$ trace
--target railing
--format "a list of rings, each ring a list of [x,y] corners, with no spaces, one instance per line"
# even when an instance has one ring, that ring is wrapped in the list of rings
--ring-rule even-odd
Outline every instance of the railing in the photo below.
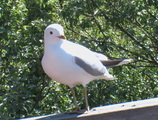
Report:
[[[153,98],[151,99],[142,100],[131,102],[129,102],[117,104],[105,106],[100,107],[96,107],[92,109],[87,113],[81,114],[70,113],[56,114],[47,115],[43,116],[20,119],[18,120],[158,120],[158,98]]]

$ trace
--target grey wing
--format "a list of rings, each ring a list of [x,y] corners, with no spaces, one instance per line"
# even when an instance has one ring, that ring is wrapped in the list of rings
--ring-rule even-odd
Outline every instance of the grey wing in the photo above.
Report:
[[[102,64],[108,68],[114,67],[119,65],[118,64],[122,62],[122,60],[107,60],[103,61],[102,59],[101,63],[102,61]]]
[[[101,63],[108,68],[109,68],[122,65],[127,64],[134,61],[133,59],[124,59],[122,60],[101,60]]]
[[[100,53],[94,52],[93,52],[95,55],[106,68],[109,68],[122,65],[127,64],[131,62],[136,61],[132,59],[128,59],[114,60],[108,60],[107,56],[104,55]]]
[[[97,65],[91,65],[87,63],[89,62],[87,62],[82,59],[78,57],[73,58],[75,59],[75,63],[83,69],[88,73],[94,76],[98,76],[102,75],[106,72],[105,68],[106,69],[103,65],[101,68],[97,67]]]

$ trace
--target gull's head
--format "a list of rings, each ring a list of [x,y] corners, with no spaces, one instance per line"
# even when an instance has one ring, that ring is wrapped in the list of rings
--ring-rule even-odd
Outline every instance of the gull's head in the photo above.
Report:
[[[64,39],[66,39],[66,37],[64,35],[64,31],[62,26],[58,24],[55,23],[50,25],[45,29],[44,34],[44,38],[46,43],[55,44],[60,42]]]

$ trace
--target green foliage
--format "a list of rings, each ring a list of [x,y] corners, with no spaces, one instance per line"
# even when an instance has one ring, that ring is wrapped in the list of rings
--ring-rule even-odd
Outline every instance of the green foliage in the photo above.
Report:
[[[94,51],[106,54],[110,59],[125,58],[135,58],[137,61],[128,65],[114,68],[109,71],[118,79],[114,81],[97,80],[91,82],[88,86],[88,95],[90,106],[92,107],[123,102],[143,99],[157,97],[158,93],[158,86],[157,81],[158,77],[157,73],[158,61],[158,45],[158,20],[157,11],[158,5],[157,1],[151,0],[137,0],[133,1],[127,0],[122,0],[118,1],[112,0],[61,0],[57,1],[53,0],[38,0],[34,1],[26,0],[6,0],[8,1],[1,0],[0,3],[0,70],[0,119],[10,119],[27,117],[67,111],[73,107],[72,96],[68,87],[51,80],[44,73],[41,66],[41,60],[43,53],[43,32],[46,26],[52,23],[61,23],[65,28],[65,32],[68,39],[74,42],[80,43]],[[77,86],[76,89],[77,99],[82,109],[85,107],[82,91],[82,86]]]

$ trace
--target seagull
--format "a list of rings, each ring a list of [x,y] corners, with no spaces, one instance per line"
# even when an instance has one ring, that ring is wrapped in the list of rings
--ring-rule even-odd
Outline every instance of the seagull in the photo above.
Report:
[[[79,107],[76,101],[75,92],[73,88],[78,84],[80,84],[83,86],[83,90],[86,107],[86,111],[89,111],[89,107],[87,94],[87,90],[86,88],[87,84],[93,80],[99,79],[114,80],[115,78],[110,74],[108,70],[109,68],[129,63],[135,60],[131,59],[115,60],[108,60],[107,56],[104,55],[100,53],[94,52],[87,48],[82,45],[74,43],[70,41],[68,41],[64,35],[64,30],[62,26],[59,24],[55,23],[48,26],[47,26],[44,32],[44,54],[42,60],[42,66],[44,71],[49,77],[57,82],[64,84],[68,86],[69,86],[73,96],[73,100],[75,105],[75,109],[79,111]]]

